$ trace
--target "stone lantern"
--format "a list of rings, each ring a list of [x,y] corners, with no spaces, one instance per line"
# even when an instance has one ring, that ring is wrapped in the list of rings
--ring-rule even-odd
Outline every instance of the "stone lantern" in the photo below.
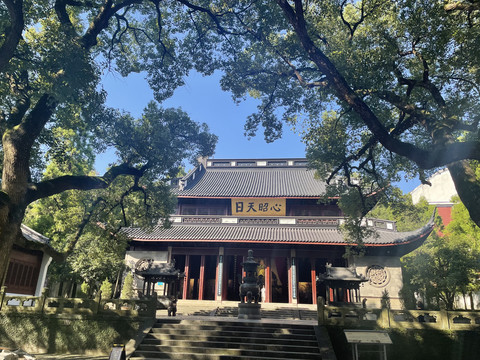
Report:
[[[253,250],[248,250],[247,260],[241,264],[246,275],[243,279],[242,283],[239,288],[241,303],[238,304],[239,309],[238,314],[238,319],[260,319],[260,304],[258,304],[260,293],[260,288],[257,282],[257,268],[259,264],[254,259],[253,254]],[[245,303],[245,297],[247,301]]]

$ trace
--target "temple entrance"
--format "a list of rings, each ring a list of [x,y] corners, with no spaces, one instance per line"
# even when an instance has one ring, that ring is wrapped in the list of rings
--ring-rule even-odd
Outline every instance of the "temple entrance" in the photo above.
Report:
[[[298,258],[298,267],[297,271],[298,275],[298,299],[299,303],[309,304],[313,304],[312,291],[312,283],[311,266],[311,262],[309,258]]]
[[[180,284],[179,293],[179,297],[183,299],[202,300],[215,300],[215,288],[217,259],[217,255],[192,255],[174,254],[172,257],[176,268],[185,273],[185,280]]]
[[[235,255],[226,256],[226,279],[227,283],[226,300],[233,301],[240,301],[239,292],[239,287],[241,283],[242,279],[242,269],[241,264],[243,261],[243,256]]]
[[[187,294],[186,299],[198,299],[199,297],[200,270],[201,260],[201,255],[189,255],[188,273]]]
[[[289,303],[288,294],[288,266],[286,257],[272,257],[271,260],[271,301],[278,303]]]
[[[216,275],[217,255],[205,255],[204,268],[203,296],[203,300],[215,300],[215,283]]]
[[[318,259],[319,258],[315,259],[315,267],[317,278],[319,274],[321,274],[325,273],[326,269],[326,263],[329,261],[325,258],[322,258]],[[316,281],[317,292],[317,296],[321,296],[326,302],[327,298],[327,289],[325,283]]]
[[[266,272],[266,262],[265,258],[261,258],[257,257],[253,260],[259,264],[257,267],[257,282],[259,286],[260,290],[260,300],[261,302],[265,302],[266,291],[265,286],[265,280],[267,275]]]

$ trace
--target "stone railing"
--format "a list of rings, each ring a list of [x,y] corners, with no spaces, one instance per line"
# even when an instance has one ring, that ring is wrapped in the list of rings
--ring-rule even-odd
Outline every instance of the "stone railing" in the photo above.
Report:
[[[368,309],[352,307],[327,306],[323,304],[323,298],[319,298],[317,303],[318,309],[318,320],[320,325],[332,325],[356,327],[376,328],[419,329],[460,330],[480,329],[480,311],[449,311],[443,310],[439,311],[421,310],[402,310],[380,309]]]
[[[86,316],[101,315],[115,315],[135,317],[154,317],[156,312],[157,302],[156,296],[148,297],[144,299],[102,299],[100,291],[94,299],[72,298],[61,298],[47,297],[47,288],[44,289],[41,296],[37,297],[33,296],[11,295],[7,295],[4,286],[0,291],[0,313],[33,313],[49,315],[82,315]]]

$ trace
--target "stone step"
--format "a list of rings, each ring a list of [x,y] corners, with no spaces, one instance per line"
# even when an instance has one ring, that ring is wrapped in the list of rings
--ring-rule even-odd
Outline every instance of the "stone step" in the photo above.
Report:
[[[238,316],[238,303],[233,301],[221,303],[206,301],[179,300],[177,315],[184,315],[209,316],[236,317]],[[283,319],[293,319],[316,320],[317,318],[315,305],[301,304],[294,306],[288,304],[268,303],[261,303],[261,310],[262,318]]]
[[[298,309],[284,310],[267,310],[261,309],[261,317],[264,319],[292,319],[313,320],[317,320],[317,312],[313,310],[302,310]],[[238,317],[238,309],[228,308],[220,308],[215,312],[215,316],[230,317]]]
[[[193,347],[186,349],[183,347],[170,346],[172,347],[163,347],[154,351],[142,350],[135,351],[134,357],[155,358],[196,359],[198,355],[202,355],[209,356],[205,359],[214,359],[221,355],[220,359],[231,359],[237,356],[245,356],[254,359],[264,358],[277,359],[307,359],[318,360],[321,358],[317,347],[316,352],[296,352],[280,351],[258,350],[223,348],[215,348]],[[184,357],[178,357],[181,353]]]
[[[159,344],[153,344],[143,343],[138,347],[138,351],[162,351],[166,348],[180,348],[184,350],[188,350],[192,348],[205,348],[217,350],[224,349],[235,349],[253,351],[253,350],[277,352],[294,352],[301,353],[305,352],[310,353],[314,353],[318,352],[318,346],[306,346],[302,344],[286,345],[288,344],[275,344],[265,343],[261,344],[248,342],[216,341],[209,340],[207,341],[186,341],[170,340],[165,343]]]
[[[286,329],[311,329],[312,323],[307,323],[296,321],[284,322],[278,321],[274,322],[262,321],[248,321],[210,320],[192,320],[173,318],[174,319],[169,318],[167,319],[159,319],[154,323],[154,327],[159,328],[168,328],[169,326],[193,328],[200,327],[233,327],[243,329],[243,328],[260,329],[277,329],[280,327]]]
[[[300,329],[296,330],[279,328],[271,331],[264,329],[241,329],[230,328],[226,329],[221,328],[209,329],[194,329],[182,328],[178,329],[173,327],[168,329],[162,328],[152,328],[151,333],[154,334],[168,334],[173,336],[180,335],[201,336],[207,333],[211,336],[232,336],[249,338],[250,337],[281,337],[286,338],[294,336],[309,338],[313,336],[311,331]]]
[[[149,357],[146,355],[131,357],[130,356],[129,360],[152,360],[163,359],[186,360],[285,360],[285,358],[277,358],[269,356],[265,357],[258,354],[254,356],[240,355],[235,356],[231,355],[205,354],[192,354],[178,353],[174,354],[166,353],[164,354],[159,354],[158,357]],[[293,357],[289,360],[300,360],[304,359],[300,356]],[[321,360],[321,356],[317,356],[316,360]]]
[[[159,359],[190,360],[285,360],[280,358],[262,357],[257,356],[253,357],[249,356],[238,356],[226,355],[228,356],[220,355],[214,355],[192,354],[162,354],[155,358],[149,357],[131,357],[127,360],[155,360]],[[296,360],[295,358],[291,360]]]
[[[179,323],[163,322],[157,322],[154,324],[153,329],[163,329],[167,330],[171,329],[184,330],[204,330],[208,331],[221,329],[225,331],[238,331],[267,332],[274,331],[286,334],[291,334],[311,332],[312,327],[308,325],[280,324],[276,323],[247,323],[211,322],[205,321],[207,322],[189,323],[183,322]]]
[[[302,310],[298,313],[300,313],[300,319],[303,320],[311,320],[318,321],[318,315],[317,311],[311,310]]]
[[[157,334],[148,334],[143,341],[144,344],[153,344],[157,345],[164,344],[168,345],[172,342],[177,341],[192,341],[192,337],[196,341],[226,342],[233,343],[269,344],[276,345],[290,345],[313,346],[313,347],[317,346],[317,340],[315,336],[296,337],[292,339],[291,337],[247,337],[249,338],[234,336],[216,336],[209,334],[205,334],[202,336],[180,335],[176,335],[172,338],[171,334],[155,333]]]

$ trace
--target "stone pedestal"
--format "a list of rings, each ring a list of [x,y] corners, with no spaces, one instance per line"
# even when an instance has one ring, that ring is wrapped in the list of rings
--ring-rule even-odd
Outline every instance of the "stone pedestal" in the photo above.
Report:
[[[261,306],[260,304],[252,303],[239,303],[238,306],[238,319],[260,320],[261,319],[260,310]]]

